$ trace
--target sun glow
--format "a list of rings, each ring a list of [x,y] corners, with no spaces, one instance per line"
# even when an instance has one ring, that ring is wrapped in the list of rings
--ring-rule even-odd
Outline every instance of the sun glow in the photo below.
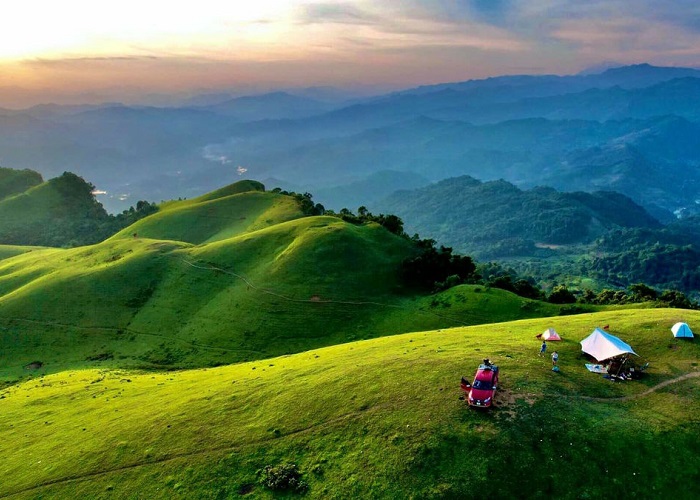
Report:
[[[11,60],[34,58],[103,56],[110,55],[141,55],[159,51],[173,51],[179,54],[191,52],[215,42],[219,45],[225,45],[227,41],[244,35],[249,39],[271,39],[287,20],[292,2],[281,0],[257,0],[253,3],[210,0],[200,0],[196,2],[173,2],[157,0],[142,1],[126,0],[119,2],[100,2],[81,0],[50,1],[26,0],[4,4],[0,18],[0,59]]]

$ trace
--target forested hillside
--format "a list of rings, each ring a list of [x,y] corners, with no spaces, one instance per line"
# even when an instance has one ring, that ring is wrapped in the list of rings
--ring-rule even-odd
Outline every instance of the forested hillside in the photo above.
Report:
[[[109,215],[93,194],[95,187],[80,177],[70,172],[65,172],[60,176],[43,182],[37,172],[2,169],[0,173],[0,189],[4,188],[11,194],[0,200],[0,245],[25,245],[62,247],[67,246],[77,246],[99,242],[142,217],[150,214],[156,211],[156,206],[141,200],[133,207],[116,216]]]
[[[433,238],[462,252],[485,258],[543,254],[542,249],[564,245],[587,244],[611,230],[619,228],[660,228],[661,224],[643,209],[625,196],[614,192],[564,193],[545,187],[523,190],[503,180],[482,182],[468,176],[450,179],[412,191],[400,191],[379,203],[381,209],[398,215],[405,220],[408,232],[418,232],[421,236]]]
[[[700,225],[696,216],[684,217],[664,226],[641,207],[625,196],[614,192],[559,192],[551,188],[537,188],[522,190],[505,181],[480,182],[469,176],[445,180],[418,190],[397,192],[380,203],[380,208],[399,215],[406,221],[406,230],[434,239],[483,260],[494,259],[524,275],[533,277],[546,287],[559,283],[567,283],[575,288],[625,287],[641,282],[663,289],[676,289],[694,293],[700,285]]]

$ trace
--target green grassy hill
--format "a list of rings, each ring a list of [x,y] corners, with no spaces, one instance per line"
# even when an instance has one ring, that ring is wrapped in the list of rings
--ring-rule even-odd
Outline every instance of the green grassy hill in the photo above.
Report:
[[[42,374],[87,366],[116,367],[171,368],[213,366],[292,353],[345,342],[419,330],[555,315],[559,313],[559,306],[524,299],[505,291],[465,285],[432,296],[418,295],[405,289],[398,278],[401,261],[416,252],[411,243],[374,223],[354,225],[329,216],[303,217],[295,198],[257,190],[259,184],[246,181],[194,200],[172,202],[102,243],[72,249],[0,247],[0,363],[0,380],[14,381],[30,373],[24,368],[31,363]]]
[[[140,237],[188,242],[196,245],[229,238],[245,232],[250,232],[283,222],[303,217],[298,204],[293,198],[264,192],[262,184],[252,181],[242,181],[192,200],[173,201],[162,204],[158,212],[133,224],[116,234],[113,239],[129,238],[136,234]]]
[[[409,243],[374,224],[357,227],[332,217],[307,217],[200,246],[180,242],[139,238],[112,239],[97,245],[72,249],[39,249],[0,260],[0,379],[14,380],[26,374],[25,365],[40,360],[43,373],[84,366],[180,367],[209,366],[291,353],[337,343],[417,330],[557,314],[560,307],[522,298],[505,291],[464,285],[433,296],[406,295],[397,280],[399,261],[411,252]]]
[[[226,498],[244,494],[263,499],[274,495],[260,484],[264,467],[295,463],[308,485],[308,498],[464,498],[487,496],[499,498],[697,497],[700,491],[696,457],[700,448],[700,412],[699,343],[671,339],[670,326],[679,319],[698,325],[700,313],[680,310],[649,309],[605,312],[400,335],[339,345],[297,354],[224,367],[165,373],[96,370],[72,371],[36,378],[0,391],[0,452],[3,457],[0,497],[23,498]],[[642,381],[613,383],[585,370],[578,342],[597,325],[606,324],[651,364]],[[472,411],[460,400],[459,377],[470,374],[486,355],[501,366],[501,385],[491,412]],[[535,334],[553,325],[565,339],[559,345],[561,373],[552,373],[549,358],[539,358]]]

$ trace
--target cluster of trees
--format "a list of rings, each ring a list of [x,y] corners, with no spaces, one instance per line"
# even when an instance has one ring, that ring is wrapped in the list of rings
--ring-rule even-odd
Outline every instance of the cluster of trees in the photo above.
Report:
[[[343,208],[337,212],[330,209],[326,209],[322,204],[313,202],[312,194],[306,192],[302,194],[294,192],[285,191],[280,188],[274,188],[272,192],[294,197],[300,203],[300,207],[303,213],[308,216],[321,215],[325,215],[337,217],[347,222],[358,225],[370,222],[378,223],[392,233],[401,236],[407,237],[404,231],[404,223],[398,216],[390,214],[386,215],[381,213],[377,215],[373,214],[364,206],[359,207],[356,214],[347,208]]]
[[[326,212],[325,208],[321,203],[313,203],[312,194],[307,192],[303,193],[298,193],[291,191],[282,190],[282,189],[278,187],[271,190],[271,192],[293,197],[299,202],[303,214],[307,216],[311,216],[324,215]]]
[[[607,304],[625,304],[647,302],[655,302],[660,306],[664,306],[677,308],[696,309],[700,307],[700,305],[690,299],[682,292],[678,290],[665,290],[661,292],[643,283],[636,283],[623,290],[604,289],[597,293],[589,289],[584,290],[578,300],[580,303],[598,304],[602,305]]]
[[[680,229],[673,227],[655,231],[651,230],[631,229],[618,230],[596,241],[591,257],[582,259],[580,273],[611,283],[627,284],[642,281],[662,288],[675,288],[686,291],[696,290],[700,288],[700,240],[690,231],[679,234]]]
[[[326,215],[330,215],[338,217],[347,222],[358,225],[370,222],[378,223],[392,233],[399,236],[408,237],[404,231],[404,224],[401,218],[392,214],[387,215],[383,214],[375,215],[368,211],[364,205],[357,209],[357,214],[352,213],[349,209],[345,208],[341,209],[337,214],[331,210],[326,210]]]
[[[429,239],[421,240],[417,234],[411,239],[416,245],[420,252],[417,256],[404,260],[401,267],[401,278],[409,285],[429,289],[446,289],[464,283],[479,283],[480,277],[476,270],[476,265],[470,256],[463,256],[453,253],[452,248],[443,246],[437,247],[435,240]]]

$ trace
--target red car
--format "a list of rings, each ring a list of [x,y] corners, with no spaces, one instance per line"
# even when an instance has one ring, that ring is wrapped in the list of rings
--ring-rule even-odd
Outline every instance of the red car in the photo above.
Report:
[[[499,370],[498,366],[491,364],[489,360],[485,358],[484,363],[480,364],[477,370],[473,382],[470,384],[463,376],[461,382],[461,388],[466,394],[467,401],[470,406],[479,407],[490,407],[493,403],[493,398],[498,384]]]

